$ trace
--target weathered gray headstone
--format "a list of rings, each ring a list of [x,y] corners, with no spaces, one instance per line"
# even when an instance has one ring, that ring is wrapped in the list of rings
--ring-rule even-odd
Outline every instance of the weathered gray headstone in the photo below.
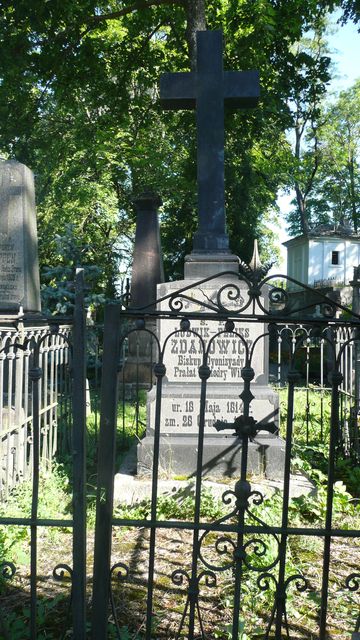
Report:
[[[0,160],[0,312],[18,312],[21,306],[25,312],[41,312],[36,220],[34,182],[32,171],[24,165],[14,160]]]
[[[165,375],[162,386],[160,444],[160,472],[191,475],[196,472],[200,405],[200,384],[199,368],[202,363],[203,347],[209,348],[209,361],[211,376],[207,382],[203,458],[203,475],[239,475],[242,450],[242,439],[216,431],[215,422],[222,421],[230,424],[243,412],[241,371],[245,364],[246,345],[250,348],[265,331],[265,324],[260,321],[239,323],[236,328],[239,334],[225,333],[224,322],[199,315],[216,301],[219,290],[228,283],[239,287],[239,295],[234,298],[234,312],[247,298],[247,287],[237,279],[239,259],[230,252],[225,220],[224,191],[224,103],[230,103],[234,108],[254,107],[259,97],[258,72],[224,72],[222,64],[222,33],[217,31],[197,33],[197,73],[166,74],[161,83],[161,97],[164,108],[196,108],[198,139],[198,200],[199,228],[195,235],[192,255],[186,257],[184,280],[160,285],[157,294],[158,300],[187,287],[186,298],[181,301],[182,309],[197,316],[187,331],[180,331],[179,321],[175,325],[173,319],[160,319],[158,327],[159,339],[164,351]],[[251,364],[256,373],[250,390],[254,397],[250,405],[250,413],[255,420],[264,424],[278,421],[278,398],[268,385],[268,338],[263,338],[256,343]],[[283,441],[261,430],[249,447],[248,463],[250,472],[276,479],[282,473]],[[147,435],[138,446],[138,471],[143,474],[151,470],[153,457],[156,392],[155,388],[148,396]],[[212,280],[197,285],[197,281],[216,275]],[[164,310],[169,300],[163,300],[159,309]]]

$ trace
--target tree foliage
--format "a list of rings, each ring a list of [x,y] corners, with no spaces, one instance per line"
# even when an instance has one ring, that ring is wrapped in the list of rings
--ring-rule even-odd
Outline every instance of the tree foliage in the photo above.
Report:
[[[321,110],[327,85],[330,79],[330,60],[326,38],[326,21],[319,19],[316,24],[312,37],[303,37],[293,48],[292,53],[297,70],[296,79],[290,89],[290,109],[292,120],[291,132],[293,139],[293,157],[294,163],[293,180],[296,202],[296,215],[300,229],[303,233],[307,234],[309,230],[308,200],[313,188],[319,164],[318,129],[321,118]]]
[[[302,171],[304,176],[304,181],[308,180],[315,162],[317,169],[311,180],[311,188],[308,193],[306,213],[308,228],[315,227],[323,224],[336,226],[341,225],[349,226],[357,233],[360,229],[360,82],[359,80],[350,88],[340,93],[338,99],[334,102],[324,103],[319,119],[320,123],[315,133],[310,133],[310,144],[305,151],[301,159]],[[296,207],[290,215],[291,228],[293,232],[302,232]],[[316,153],[311,145],[311,139],[316,135]]]
[[[325,123],[322,129],[321,142],[321,162],[317,185],[317,197],[312,204],[313,212],[318,215],[326,209],[331,220],[336,224],[350,224],[356,232],[360,230],[360,79],[350,89],[342,92],[335,104],[328,107],[325,114]]]
[[[191,112],[161,112],[158,100],[158,80],[162,72],[188,70],[195,65],[194,36],[196,28],[223,29],[226,43],[224,67],[231,69],[259,69],[262,89],[261,103],[256,110],[230,113],[226,117],[226,194],[228,222],[233,251],[247,261],[251,256],[252,240],[267,229],[266,218],[274,208],[279,187],[288,184],[292,153],[284,132],[294,123],[290,106],[295,87],[300,84],[304,95],[314,87],[319,66],[313,55],[295,51],[294,46],[305,32],[314,27],[328,9],[340,3],[310,0],[207,0],[128,0],[31,0],[3,0],[0,29],[4,52],[0,60],[0,148],[3,153],[24,162],[34,170],[36,177],[41,265],[48,269],[59,264],[58,241],[70,224],[86,249],[82,253],[89,265],[100,266],[97,290],[113,296],[118,261],[127,249],[134,227],[133,196],[146,186],[159,191],[164,203],[161,215],[162,240],[168,277],[181,275],[183,256],[191,250],[196,221],[195,117]],[[259,238],[265,258],[271,252],[270,231]],[[327,72],[327,61],[323,60],[323,77]]]
[[[344,0],[340,3],[343,10],[343,14],[342,21],[344,24],[347,20],[351,20],[355,23],[360,23],[360,4],[359,0]]]

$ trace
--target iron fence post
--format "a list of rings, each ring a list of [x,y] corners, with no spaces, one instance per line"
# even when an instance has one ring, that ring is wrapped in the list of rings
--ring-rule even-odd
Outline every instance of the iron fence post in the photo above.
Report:
[[[291,368],[288,372],[288,402],[286,432],[284,470],[282,516],[282,527],[285,531],[288,527],[290,490],[291,456],[293,437],[294,403],[295,386],[298,381],[300,376],[294,366],[294,362],[292,360]],[[278,582],[276,591],[275,602],[276,609],[275,614],[275,638],[281,638],[283,621],[284,620],[287,627],[286,612],[286,588],[285,584],[286,568],[286,561],[288,534],[282,533],[279,545],[279,567]],[[286,630],[288,634],[288,626]]]
[[[98,476],[95,541],[94,559],[91,634],[92,640],[105,640],[107,636],[107,625],[110,584],[110,572],[112,525],[116,433],[117,419],[117,398],[118,360],[120,336],[120,327],[119,314],[121,310],[120,305],[107,305],[105,312],[103,360],[103,369],[101,389],[101,409],[98,462]]]
[[[355,445],[358,454],[359,443],[358,428],[358,419],[360,412],[360,342],[359,344],[360,335],[357,335],[354,344],[354,384],[355,402],[354,423]],[[352,287],[352,309],[355,314],[360,314],[360,278],[359,280],[360,272],[360,266],[354,267],[353,280],[349,282]]]
[[[330,558],[331,546],[331,537],[330,533],[332,528],[333,506],[335,474],[335,464],[336,450],[339,440],[339,387],[342,382],[343,378],[342,374],[338,371],[338,363],[336,363],[336,369],[331,372],[330,379],[332,389],[331,394],[331,407],[330,432],[327,490],[325,525],[325,533],[323,559],[323,566],[321,596],[320,621],[319,620],[320,640],[326,640],[329,583]]]
[[[72,586],[73,608],[73,631],[75,640],[85,640],[86,634],[86,502],[86,317],[84,303],[84,270],[80,268],[76,269],[75,285],[75,302],[73,340],[73,428],[72,440],[73,460],[73,582]]]
[[[15,356],[15,394],[14,403],[15,413],[14,417],[17,428],[16,435],[16,453],[15,482],[19,482],[24,476],[24,458],[22,454],[23,448],[26,448],[26,441],[24,441],[25,421],[22,414],[22,402],[23,396],[24,378],[23,374],[24,370],[24,348],[16,349]],[[23,319],[21,319],[18,324],[19,342],[23,348],[24,343],[24,328]]]
[[[34,348],[33,365],[29,372],[29,376],[32,383],[33,401],[33,454],[32,459],[33,463],[32,474],[32,493],[30,533],[31,539],[30,564],[30,636],[31,640],[36,640],[37,634],[37,525],[38,507],[39,485],[40,444],[40,428],[39,405],[39,385],[42,375],[42,370],[39,366],[39,358],[40,342],[37,342]]]

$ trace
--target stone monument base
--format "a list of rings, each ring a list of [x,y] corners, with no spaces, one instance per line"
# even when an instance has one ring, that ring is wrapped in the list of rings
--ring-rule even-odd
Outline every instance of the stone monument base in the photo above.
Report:
[[[240,477],[242,450],[242,440],[234,435],[215,434],[210,436],[205,434],[203,453],[202,475],[206,477]],[[253,440],[248,443],[248,474],[279,481],[283,476],[285,448],[284,439],[261,430]],[[182,434],[161,436],[160,443],[159,476],[172,476],[176,475],[195,476],[197,465],[197,448],[198,440],[196,436],[183,435]],[[148,435],[137,445],[137,475],[149,475],[152,471],[154,447],[154,438]]]
[[[161,441],[159,473],[164,476],[194,476],[196,472],[200,411],[201,379],[199,373],[207,349],[206,363],[211,371],[206,386],[204,414],[204,443],[202,475],[212,477],[240,477],[243,441],[235,431],[234,420],[244,414],[246,402],[250,418],[256,422],[259,433],[249,444],[248,473],[274,480],[282,477],[284,465],[284,441],[272,433],[279,425],[279,395],[268,385],[268,335],[265,323],[239,318],[235,328],[227,331],[224,317],[216,312],[223,304],[229,306],[229,317],[247,304],[248,286],[236,278],[237,258],[229,254],[219,254],[213,258],[206,254],[188,256],[185,265],[186,279],[180,282],[164,283],[158,286],[159,310],[168,312],[170,296],[173,307],[187,312],[190,320],[187,327],[181,329],[181,319],[166,316],[158,321],[158,333],[160,344],[165,345],[163,354],[164,372],[161,394],[160,437]],[[137,473],[143,476],[152,472],[157,402],[156,386],[147,395],[147,422],[146,435],[137,448]],[[250,352],[253,375],[249,393],[242,396],[244,387],[243,370],[247,365],[247,356]],[[199,284],[200,276],[211,279]],[[185,297],[179,296],[179,291],[185,290]],[[225,275],[223,271],[230,271],[234,276]],[[219,423],[220,431],[214,426]]]
[[[184,275],[184,279],[189,280],[194,279],[199,280],[225,272],[233,272],[235,276],[238,274],[239,264],[239,258],[229,252],[227,253],[196,253],[185,256]],[[227,279],[229,279],[229,275],[226,275]]]

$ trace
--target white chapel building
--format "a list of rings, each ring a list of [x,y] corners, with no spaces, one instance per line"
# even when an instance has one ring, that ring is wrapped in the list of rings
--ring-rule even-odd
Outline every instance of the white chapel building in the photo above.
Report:
[[[327,225],[322,225],[310,231],[307,235],[300,235],[283,243],[287,250],[287,275],[305,284],[315,287],[343,287],[348,285],[353,278],[353,267],[360,265],[360,234],[355,233],[350,227],[346,226],[331,227]],[[296,285],[289,282],[288,289],[296,289]]]

